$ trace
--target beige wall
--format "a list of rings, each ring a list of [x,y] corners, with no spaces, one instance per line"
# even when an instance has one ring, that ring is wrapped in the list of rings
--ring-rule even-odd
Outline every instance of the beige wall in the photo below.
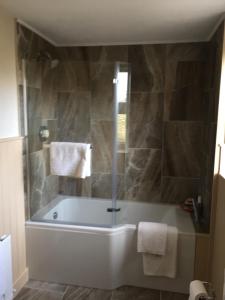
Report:
[[[0,7],[0,138],[18,136],[18,108],[16,76],[16,49],[15,24],[15,20],[10,16]]]
[[[25,238],[24,198],[23,183],[22,150],[22,138],[18,137],[18,103],[17,92],[16,69],[16,53],[15,20],[0,8],[0,236],[6,234],[10,234],[12,238],[13,279],[14,283],[14,288],[18,291],[24,284],[28,277],[28,271],[26,265]]]
[[[214,236],[212,254],[212,268],[211,275],[213,284],[216,291],[217,299],[222,300],[223,286],[224,279],[225,259],[225,173],[224,166],[222,166],[222,161],[225,160],[224,134],[225,124],[225,37],[224,35],[223,43],[222,60],[221,79],[219,99],[219,107],[218,122],[216,147],[215,168],[214,173],[213,194],[213,198],[214,206],[212,218],[213,222],[212,227],[212,232]]]

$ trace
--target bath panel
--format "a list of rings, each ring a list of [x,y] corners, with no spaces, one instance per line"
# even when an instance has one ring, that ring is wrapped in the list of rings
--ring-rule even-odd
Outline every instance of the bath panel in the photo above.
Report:
[[[42,219],[46,218],[45,222],[40,222],[28,221],[26,224],[28,265],[31,279],[42,280],[105,289],[113,289],[123,285],[130,285],[184,293],[188,292],[189,283],[193,278],[195,254],[195,232],[189,215],[176,206],[166,204],[163,211],[163,205],[157,204],[143,204],[142,208],[140,202],[138,212],[132,216],[132,212],[138,207],[131,202],[125,203],[126,212],[123,212],[123,204],[119,202],[122,208],[120,217],[123,221],[127,220],[126,224],[121,225],[109,228],[60,224],[56,224],[47,222],[53,211],[64,212],[63,218],[69,220],[70,217],[68,213],[75,210],[79,207],[82,214],[82,205],[87,208],[92,203],[88,203],[88,199],[81,199],[75,197],[57,199],[55,207],[48,207],[49,211],[42,212]],[[144,276],[142,265],[142,255],[137,252],[137,219],[146,221],[147,215],[149,221],[163,222],[177,227],[179,231],[178,252],[178,270],[176,279],[171,279],[160,277],[156,277]],[[107,200],[99,199],[99,206],[102,207],[104,202],[106,207]],[[91,216],[95,215],[98,220],[102,217],[101,213],[98,217],[98,209]],[[95,207],[97,203],[93,203]]]

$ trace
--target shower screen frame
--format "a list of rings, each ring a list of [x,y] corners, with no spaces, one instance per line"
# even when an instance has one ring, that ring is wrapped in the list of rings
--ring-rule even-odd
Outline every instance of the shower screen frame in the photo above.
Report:
[[[37,222],[52,223],[74,225],[84,226],[101,227],[112,227],[119,226],[123,218],[119,217],[118,219],[118,213],[123,213],[118,205],[118,183],[117,178],[118,172],[117,168],[118,160],[118,149],[119,151],[118,136],[117,120],[119,109],[119,101],[118,86],[119,82],[118,75],[121,70],[125,68],[128,73],[127,90],[127,120],[130,113],[128,113],[129,107],[130,81],[131,73],[129,64],[124,62],[116,62],[114,68],[114,73],[112,77],[112,84],[114,93],[113,96],[113,105],[112,148],[112,190],[112,194],[107,212],[111,214],[111,224],[99,224],[72,222],[63,222],[55,220],[45,220],[41,218],[35,218],[31,213],[31,167],[30,158],[29,135],[29,124],[28,120],[29,116],[28,107],[28,100],[27,91],[28,87],[27,68],[29,68],[29,61],[23,58],[22,63],[23,102],[22,109],[23,109],[24,121],[23,128],[21,128],[21,134],[23,132],[25,144],[24,142],[25,151],[26,187],[27,207],[28,213],[27,218],[33,221]],[[126,141],[125,146],[127,149],[128,133],[128,120],[126,126]],[[31,62],[34,63],[41,63],[37,60],[32,59]]]

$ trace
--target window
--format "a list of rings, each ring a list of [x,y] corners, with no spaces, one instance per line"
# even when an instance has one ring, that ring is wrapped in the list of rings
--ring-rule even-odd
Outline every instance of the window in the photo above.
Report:
[[[126,71],[122,71],[118,73],[118,83],[117,87],[118,103],[117,127],[118,148],[119,153],[120,152],[125,152],[127,128],[127,106],[128,86],[128,72]]]

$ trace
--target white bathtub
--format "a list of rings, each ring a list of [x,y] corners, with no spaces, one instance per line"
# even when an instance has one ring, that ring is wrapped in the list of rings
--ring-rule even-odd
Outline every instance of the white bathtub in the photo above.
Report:
[[[193,278],[195,254],[195,231],[189,214],[174,205],[152,204],[123,201],[118,201],[116,206],[122,209],[117,214],[117,224],[123,224],[112,228],[105,227],[112,224],[112,213],[107,212],[107,208],[111,207],[111,201],[107,200],[59,196],[49,205],[35,215],[32,221],[26,222],[28,265],[31,279],[36,279],[106,289],[113,289],[123,285],[129,285],[181,292],[188,292],[189,283]],[[179,233],[178,256],[178,273],[176,279],[144,276],[142,266],[142,256],[136,250],[137,231],[136,226],[139,221],[151,221],[164,223],[178,227]],[[88,226],[82,226],[78,224],[91,224]],[[53,219],[57,213],[57,220]],[[72,223],[78,225],[70,225]]]

